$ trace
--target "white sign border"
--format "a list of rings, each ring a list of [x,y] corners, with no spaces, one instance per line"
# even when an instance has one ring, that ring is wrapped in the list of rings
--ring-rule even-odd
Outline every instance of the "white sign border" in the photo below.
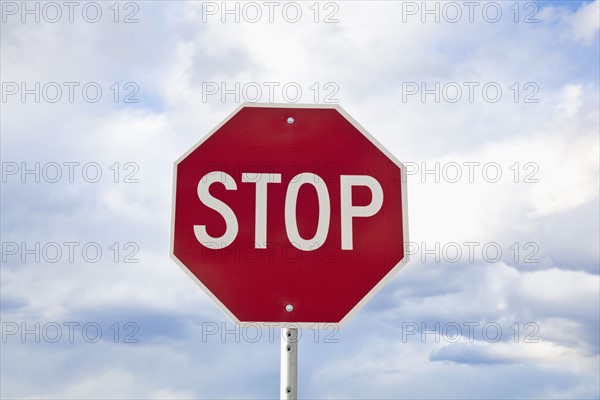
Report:
[[[406,167],[338,104],[305,104],[283,103],[253,103],[245,102],[240,105],[206,135],[197,142],[173,163],[173,172],[170,239],[169,254],[172,259],[211,299],[236,325],[240,327],[261,325],[268,328],[279,327],[294,327],[315,329],[315,327],[326,326],[330,328],[334,326],[338,329],[345,325],[378,292],[411,260],[407,252],[408,236],[408,207]],[[182,161],[244,108],[280,108],[335,109],[384,154],[401,169],[402,223],[404,257],[338,322],[265,322],[253,321],[241,322],[174,254],[175,203],[177,176],[177,166]]]

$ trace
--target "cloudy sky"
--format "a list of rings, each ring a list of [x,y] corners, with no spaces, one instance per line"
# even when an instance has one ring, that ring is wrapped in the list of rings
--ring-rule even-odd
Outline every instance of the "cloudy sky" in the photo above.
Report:
[[[599,162],[599,2],[272,2],[198,2],[160,1],[51,3],[1,1],[1,94],[2,222],[0,395],[4,398],[273,398],[279,395],[279,330],[238,329],[168,256],[173,162],[244,101],[291,103],[338,103],[408,168],[411,262],[342,329],[305,329],[300,340],[299,396],[303,398],[596,398],[600,397]]]

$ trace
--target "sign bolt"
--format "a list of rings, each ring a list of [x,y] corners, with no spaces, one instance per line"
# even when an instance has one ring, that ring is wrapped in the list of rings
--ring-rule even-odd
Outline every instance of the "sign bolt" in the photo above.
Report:
[[[292,117],[288,117],[287,120],[288,124],[293,124],[294,122],[294,118]]]
[[[287,304],[285,308],[287,312],[292,312],[294,308],[291,304]]]

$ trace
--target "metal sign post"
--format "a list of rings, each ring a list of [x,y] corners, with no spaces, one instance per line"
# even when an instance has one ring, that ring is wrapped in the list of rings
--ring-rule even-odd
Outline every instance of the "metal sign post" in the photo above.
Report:
[[[282,328],[281,347],[280,389],[280,400],[297,400],[297,381],[298,339],[298,328],[289,328]]]

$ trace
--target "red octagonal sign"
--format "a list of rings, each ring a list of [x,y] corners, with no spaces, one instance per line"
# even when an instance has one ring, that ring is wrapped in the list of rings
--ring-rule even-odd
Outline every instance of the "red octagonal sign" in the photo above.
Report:
[[[175,162],[171,256],[209,295],[232,320],[239,322],[322,323],[343,323],[407,262],[403,243],[407,241],[406,184],[402,177],[405,168],[339,106],[303,105],[244,104]]]

